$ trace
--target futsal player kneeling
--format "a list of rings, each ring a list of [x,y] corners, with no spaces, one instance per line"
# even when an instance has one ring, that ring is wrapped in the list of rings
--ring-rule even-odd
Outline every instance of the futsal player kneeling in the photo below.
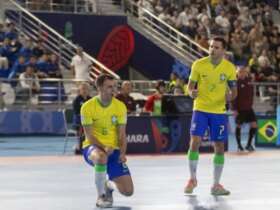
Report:
[[[102,208],[108,208],[113,206],[113,198],[112,194],[114,189],[116,189],[122,194],[126,196],[131,196],[133,193],[133,182],[128,168],[126,164],[126,150],[127,146],[126,139],[126,130],[127,112],[126,107],[122,102],[113,97],[116,87],[116,81],[111,75],[102,74],[96,80],[96,86],[98,90],[98,95],[84,103],[81,109],[81,120],[84,130],[86,138],[83,144],[83,154],[87,163],[94,167],[95,179],[95,183],[98,196],[96,206]]]

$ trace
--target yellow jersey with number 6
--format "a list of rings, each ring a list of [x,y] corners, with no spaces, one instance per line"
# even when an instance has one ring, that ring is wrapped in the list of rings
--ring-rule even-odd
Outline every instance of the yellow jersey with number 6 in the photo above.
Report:
[[[226,112],[226,94],[228,87],[228,82],[236,82],[236,69],[234,65],[230,61],[223,59],[218,65],[214,66],[211,61],[209,56],[197,60],[193,63],[191,71],[190,80],[197,83],[198,96],[194,101],[194,110],[205,112],[213,113],[217,113],[217,114]]]
[[[118,126],[126,124],[127,120],[127,110],[125,104],[117,99],[113,97],[111,103],[106,107],[102,105],[98,96],[96,96],[84,103],[81,108],[81,122],[83,126],[92,126],[92,133],[95,138],[101,143],[105,146],[110,147],[117,149],[119,148],[118,143]],[[87,138],[83,143],[83,149],[91,144]]]

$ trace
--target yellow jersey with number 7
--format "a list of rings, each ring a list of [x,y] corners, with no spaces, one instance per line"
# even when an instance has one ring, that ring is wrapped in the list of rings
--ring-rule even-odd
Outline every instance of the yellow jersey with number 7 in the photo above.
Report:
[[[223,59],[218,65],[214,66],[211,61],[209,56],[202,58],[197,60],[193,63],[191,71],[190,80],[197,83],[198,96],[194,101],[194,110],[204,112],[221,114],[226,112],[226,94],[228,87],[228,83],[236,83],[236,69],[234,65],[230,61]]]

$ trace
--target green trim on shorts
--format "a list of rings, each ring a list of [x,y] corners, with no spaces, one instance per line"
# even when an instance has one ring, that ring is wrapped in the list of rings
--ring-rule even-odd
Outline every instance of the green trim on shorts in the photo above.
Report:
[[[187,154],[189,160],[191,160],[195,161],[199,159],[199,152],[195,151],[194,151],[189,150]]]
[[[223,165],[224,163],[224,155],[215,154],[214,157],[214,164],[219,165]]]
[[[107,166],[102,164],[95,164],[95,171],[98,172],[106,172]]]

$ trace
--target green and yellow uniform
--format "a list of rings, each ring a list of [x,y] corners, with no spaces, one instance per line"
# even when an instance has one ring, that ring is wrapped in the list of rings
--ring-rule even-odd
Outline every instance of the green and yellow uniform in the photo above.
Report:
[[[83,126],[87,126],[92,125],[92,135],[101,143],[105,146],[110,147],[117,149],[119,148],[118,143],[118,126],[126,124],[127,120],[127,110],[125,104],[117,99],[113,97],[111,103],[107,106],[102,105],[98,96],[95,96],[82,105],[81,110],[81,122]],[[83,144],[83,148],[84,148],[90,145],[90,140],[86,139]]]
[[[234,65],[226,59],[222,59],[222,60],[218,65],[214,66],[211,61],[209,56],[198,60],[193,63],[192,68],[191,74],[189,79],[192,81],[197,83],[198,95],[194,102],[194,111],[200,111],[210,113],[215,113],[220,114],[226,112],[225,106],[226,102],[226,92],[232,81],[233,84],[236,80],[236,69]]]

